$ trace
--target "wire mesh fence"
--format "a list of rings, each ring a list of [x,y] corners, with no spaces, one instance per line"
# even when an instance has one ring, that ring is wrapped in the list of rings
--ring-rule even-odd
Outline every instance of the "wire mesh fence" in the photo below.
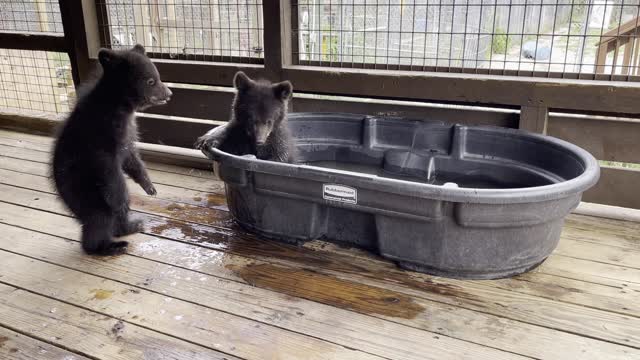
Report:
[[[228,0],[146,0],[124,1],[98,0],[97,4],[103,46],[114,48],[126,48],[138,43],[144,45],[152,57],[161,58],[194,60],[261,63],[264,53],[262,4],[261,0],[232,1]]]
[[[628,80],[639,73],[640,63],[638,35],[640,31],[640,6],[638,0],[464,0],[433,1],[425,0],[406,1],[402,0],[373,1],[359,0],[332,1],[328,0],[300,0],[293,2],[294,34],[297,40],[294,46],[294,58],[299,64],[359,68],[398,69],[526,75],[553,77],[596,78],[596,74],[623,75]]]
[[[44,32],[63,33],[63,29],[58,0],[0,0],[0,31],[40,32]]]
[[[64,53],[20,50],[0,49],[0,109],[6,109],[22,111],[26,110],[58,114],[65,113],[69,111],[75,98],[75,94],[68,55]]]

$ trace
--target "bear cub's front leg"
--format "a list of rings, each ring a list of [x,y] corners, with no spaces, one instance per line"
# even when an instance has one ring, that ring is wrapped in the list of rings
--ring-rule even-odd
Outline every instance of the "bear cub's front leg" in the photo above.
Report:
[[[158,194],[150,179],[143,163],[139,156],[139,155],[133,144],[131,142],[127,147],[123,164],[123,171],[133,179],[136,183],[140,185],[147,194],[152,196]]]

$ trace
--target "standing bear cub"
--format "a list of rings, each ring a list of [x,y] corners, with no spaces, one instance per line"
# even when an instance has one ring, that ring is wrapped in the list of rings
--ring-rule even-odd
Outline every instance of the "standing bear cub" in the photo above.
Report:
[[[125,172],[150,195],[155,195],[156,191],[133,143],[138,139],[134,112],[155,105],[165,104],[173,94],[161,81],[158,71],[147,56],[143,47],[137,44],[133,49],[124,51],[100,50],[98,58],[102,68],[102,75],[78,100],[74,109],[63,125],[55,143],[52,164],[53,179],[58,192],[63,201],[82,224],[82,247],[87,254],[110,255],[124,251],[128,243],[124,241],[114,241],[113,238],[139,232],[142,228],[142,222],[129,219],[129,199],[124,174]]]
[[[230,120],[226,125],[213,129],[199,138],[194,147],[201,149],[214,147],[226,152],[237,155],[255,155],[258,159],[291,163],[295,161],[295,151],[294,142],[289,130],[287,122],[287,107],[293,91],[293,87],[289,81],[273,84],[265,80],[254,81],[241,71],[234,76],[234,85],[237,90],[232,106],[232,115]]]

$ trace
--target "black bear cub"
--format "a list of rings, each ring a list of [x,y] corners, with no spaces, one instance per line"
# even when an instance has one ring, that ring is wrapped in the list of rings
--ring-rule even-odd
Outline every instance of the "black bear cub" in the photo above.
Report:
[[[134,112],[150,106],[164,104],[169,100],[172,94],[168,87],[161,82],[158,71],[147,56],[143,47],[137,44],[133,49],[122,51],[102,49],[99,53],[99,61],[102,67],[102,75],[78,100],[74,109],[63,125],[55,143],[52,164],[53,179],[58,192],[63,201],[82,224],[82,246],[87,254],[112,255],[124,251],[128,243],[124,241],[114,241],[113,238],[139,232],[142,228],[142,222],[129,219],[129,199],[124,174],[125,172],[150,195],[155,195],[156,191],[133,143],[138,139]]]
[[[293,139],[288,128],[287,119],[287,107],[293,91],[293,87],[289,81],[273,84],[265,80],[253,80],[241,71],[234,76],[234,85],[237,90],[232,107],[232,115],[230,121],[225,125],[214,129],[199,138],[195,145],[199,149],[214,147],[226,152],[237,155],[254,155],[259,159],[291,163],[295,161],[295,149]]]

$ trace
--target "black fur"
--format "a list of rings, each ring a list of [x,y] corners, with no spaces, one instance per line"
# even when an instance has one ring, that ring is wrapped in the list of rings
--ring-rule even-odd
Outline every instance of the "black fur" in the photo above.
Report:
[[[197,149],[216,147],[223,151],[237,155],[254,155],[259,159],[283,162],[295,162],[295,145],[287,125],[287,107],[293,91],[291,83],[287,81],[274,84],[264,80],[253,81],[241,71],[234,76],[234,85],[237,90],[232,107],[232,116],[228,124],[223,127],[216,128],[199,138],[195,145]]]
[[[150,195],[155,195],[156,191],[148,176],[134,143],[137,139],[136,125],[134,112],[151,106],[165,103],[170,99],[171,93],[167,86],[162,83],[156,68],[146,55],[143,47],[138,45],[127,51],[100,50],[99,59],[103,73],[92,86],[85,88],[74,109],[63,125],[57,137],[52,160],[53,178],[60,197],[82,224],[82,247],[88,254],[111,255],[124,251],[127,245],[127,241],[113,241],[113,237],[122,236],[141,231],[142,222],[129,220],[129,199],[124,174],[125,172]]]

